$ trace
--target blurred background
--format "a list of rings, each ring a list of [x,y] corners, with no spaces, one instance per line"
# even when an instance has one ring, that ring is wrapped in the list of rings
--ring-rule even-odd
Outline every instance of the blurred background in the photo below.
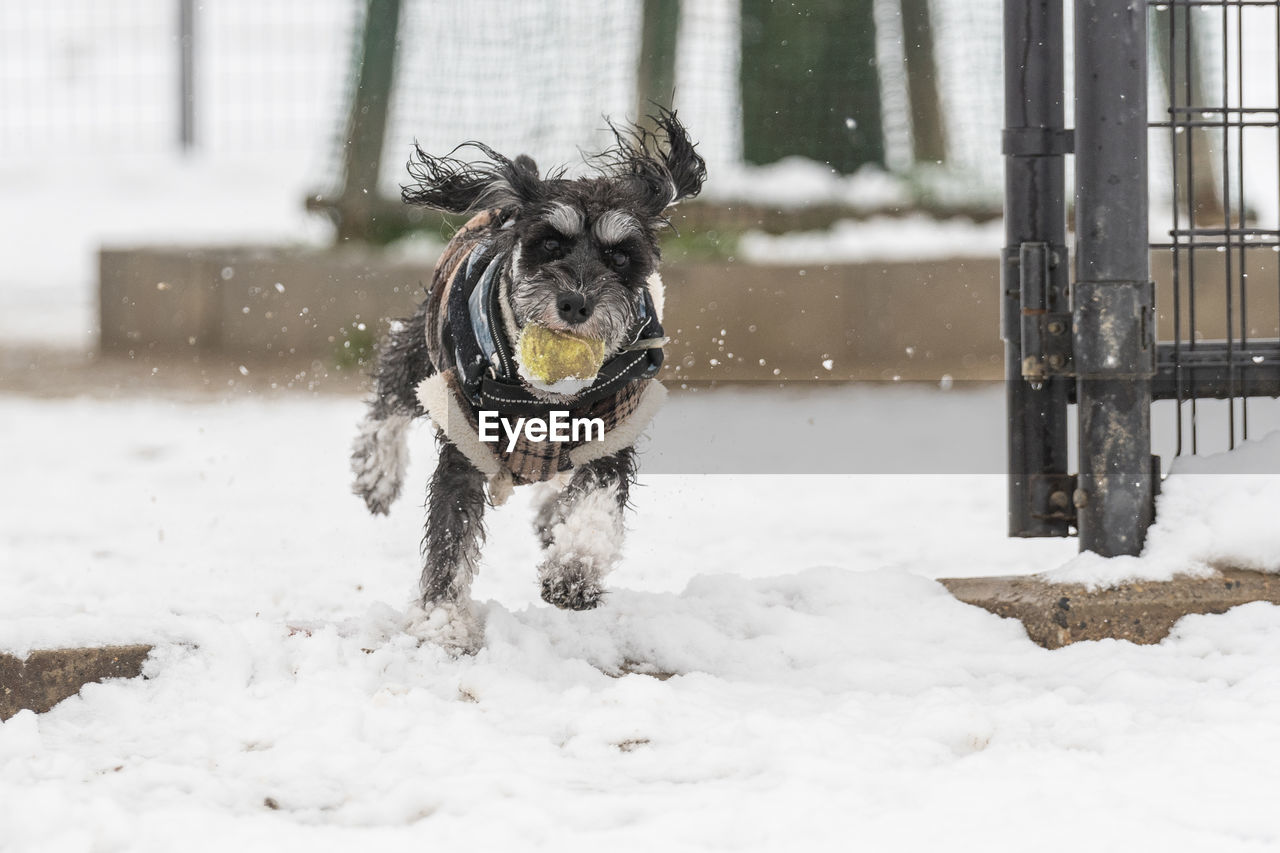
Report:
[[[397,194],[412,143],[440,154],[471,138],[572,171],[610,140],[605,119],[637,119],[655,104],[676,106],[708,162],[710,178],[702,198],[678,207],[664,249],[672,338],[665,375],[678,390],[727,383],[898,382],[945,390],[1002,378],[998,291],[1002,116],[1001,0],[612,0],[114,0],[48,0],[0,5],[0,228],[6,246],[0,272],[0,389],[43,392],[55,387],[258,391],[295,387],[354,393],[388,318],[408,313],[456,221],[403,208]],[[1231,82],[1246,100],[1275,101],[1275,74],[1236,74],[1233,66],[1275,68],[1275,23],[1196,10],[1189,79],[1205,93]],[[1224,175],[1259,227],[1274,227],[1279,203],[1274,140],[1222,154],[1218,130],[1196,128],[1198,218],[1212,218]],[[1153,119],[1166,111],[1167,9],[1153,8],[1151,106]],[[1168,144],[1152,144],[1153,234],[1171,205]],[[1002,467],[998,434],[981,465]]]
[[[0,226],[13,240],[0,276],[0,330],[6,345],[70,346],[115,351],[131,340],[135,356],[165,349],[172,318],[154,318],[160,328],[119,327],[99,316],[98,250],[104,246],[273,247],[356,245],[372,257],[428,263],[453,224],[402,209],[397,191],[412,142],[439,153],[476,138],[510,154],[530,152],[543,167],[570,165],[609,143],[605,119],[635,119],[656,103],[677,106],[711,169],[704,199],[682,210],[668,258],[724,263],[888,260],[995,255],[1000,185],[999,1],[864,0],[776,4],[763,0],[618,0],[612,3],[474,0],[119,0],[54,0],[0,7]],[[845,361],[835,338],[805,354],[805,378],[828,373],[823,360]],[[144,301],[174,302],[151,281]],[[933,219],[957,217],[948,228],[932,227]],[[320,338],[352,325],[346,316]],[[196,350],[214,350],[209,334]]]

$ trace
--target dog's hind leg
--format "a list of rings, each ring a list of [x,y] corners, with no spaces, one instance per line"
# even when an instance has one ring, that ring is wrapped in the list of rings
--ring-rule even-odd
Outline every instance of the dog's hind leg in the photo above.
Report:
[[[416,632],[430,637],[445,646],[466,651],[475,650],[483,634],[470,597],[470,586],[478,568],[481,546],[484,540],[485,478],[453,444],[438,433],[439,459],[429,486],[425,534],[422,545],[423,565],[420,587],[424,620]]]
[[[597,607],[604,593],[603,578],[619,559],[624,537],[623,513],[636,472],[635,452],[631,447],[618,453],[586,464],[578,468],[569,484],[556,500],[546,526],[549,541],[542,564],[538,567],[542,599],[562,609],[584,610]]]
[[[371,513],[385,514],[400,493],[404,474],[408,463],[407,432],[410,421],[424,414],[416,395],[417,385],[434,371],[428,354],[425,331],[425,303],[411,319],[393,322],[391,331],[381,351],[375,374],[376,389],[352,447],[351,468],[354,477],[353,492],[362,497]]]

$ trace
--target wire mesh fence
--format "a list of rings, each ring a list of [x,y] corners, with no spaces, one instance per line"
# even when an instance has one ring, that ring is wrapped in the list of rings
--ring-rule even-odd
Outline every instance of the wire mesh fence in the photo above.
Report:
[[[1152,249],[1169,257],[1168,310],[1172,343],[1162,348],[1156,395],[1176,400],[1176,454],[1223,448],[1221,437],[1212,435],[1206,446],[1201,428],[1206,407],[1225,406],[1225,449],[1249,437],[1249,397],[1280,395],[1280,169],[1280,3],[1260,0],[1174,0],[1153,9],[1153,32],[1164,70],[1164,115],[1152,123],[1151,144],[1167,153],[1162,193],[1168,210]]]
[[[1177,0],[1149,6],[1118,0],[1049,1],[1034,5],[1008,0],[1006,8],[1006,229],[1003,314],[1009,401],[1010,535],[1062,536],[1078,530],[1082,547],[1108,555],[1139,553],[1158,491],[1161,460],[1152,450],[1182,455],[1232,449],[1250,435],[1250,409],[1261,408],[1271,422],[1276,405],[1258,405],[1260,397],[1280,398],[1280,3],[1275,0]],[[1065,159],[1074,153],[1074,269],[1067,271]],[[1173,447],[1153,447],[1151,414],[1164,406],[1175,412]],[[1068,102],[1063,70],[1074,55],[1074,130],[1064,128],[1063,105]],[[1074,406],[1079,474],[1069,474],[1069,409]],[[1068,50],[1062,19],[1074,4],[1074,37]]]
[[[101,148],[152,148],[176,143],[178,91],[174,71],[178,64],[176,4],[162,0],[134,0],[128,3],[106,4],[85,0],[52,0],[48,3],[6,3],[0,15],[0,104],[0,149],[8,153],[38,150],[51,143],[66,145],[88,142]]]

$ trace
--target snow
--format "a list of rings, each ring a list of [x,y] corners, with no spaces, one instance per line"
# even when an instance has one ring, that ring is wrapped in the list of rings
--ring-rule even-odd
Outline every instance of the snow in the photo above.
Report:
[[[1235,450],[1216,454],[1180,457],[1163,483],[1157,503],[1157,517],[1141,556],[1105,559],[1093,554],[1082,554],[1045,576],[1059,583],[1081,583],[1093,588],[1103,588],[1134,580],[1167,580],[1179,575],[1209,577],[1217,566],[1280,572],[1280,531],[1275,524],[1275,508],[1280,506],[1280,431],[1274,431],[1257,440],[1243,442]]]
[[[5,567],[15,567],[25,592],[0,600],[0,649],[19,651],[54,643],[128,639],[131,625],[149,626],[158,613],[240,613],[248,606],[272,619],[336,617],[347,612],[355,584],[363,585],[355,603],[378,601],[404,606],[416,581],[421,497],[433,459],[429,429],[413,431],[406,491],[389,519],[369,517],[350,489],[347,454],[364,412],[357,398],[280,394],[265,399],[244,395],[205,405],[159,398],[37,400],[0,396],[0,438],[7,481],[22,484],[21,500],[9,492],[0,521]],[[674,395],[642,449],[647,480],[631,495],[637,506],[623,580],[644,590],[676,592],[706,564],[737,573],[770,575],[779,566],[838,565],[850,560],[933,565],[932,574],[1008,572],[1062,558],[1075,548],[1069,542],[1004,540],[998,522],[975,525],[975,518],[1001,519],[1004,479],[992,472],[1000,442],[988,422],[999,391],[941,394],[894,388],[786,394],[740,391]],[[527,490],[517,490],[512,506],[499,509],[485,554],[487,566],[522,565],[528,572],[482,572],[477,596],[513,595],[512,605],[538,604],[535,544],[524,516],[529,515]],[[814,421],[792,451],[755,460],[734,434],[690,437],[690,424],[706,424],[709,412],[740,412],[764,431],[798,430],[796,411],[809,411]],[[809,445],[830,443],[843,423],[878,441],[881,451],[838,458],[844,475],[823,475]],[[935,442],[937,430],[898,427],[899,416],[920,422],[922,412],[930,412],[975,449],[967,464],[951,463],[944,451],[905,459],[914,445]],[[967,508],[936,513],[937,539],[912,537],[923,512],[939,503]],[[856,520],[884,514],[898,520],[862,526]],[[84,622],[83,633],[57,621],[65,616]],[[46,618],[51,634],[35,631]],[[904,459],[891,467],[884,456]]]
[[[415,430],[406,491],[388,518],[371,518],[350,491],[346,456],[363,410],[356,397],[243,393],[208,402],[152,397],[0,398],[0,651],[137,641],[156,644],[144,678],[91,685],[44,716],[23,712],[0,725],[0,851],[400,850],[457,845],[472,849],[762,850],[1115,849],[1263,850],[1280,842],[1273,801],[1280,737],[1271,710],[1280,698],[1280,609],[1264,603],[1182,620],[1162,644],[1084,643],[1049,653],[1030,643],[1019,625],[953,600],[935,577],[1040,573],[1099,586],[1229,564],[1277,571],[1280,440],[1273,435],[1226,457],[1179,461],[1165,484],[1147,555],[1134,559],[1073,558],[1075,541],[1005,539],[1002,389],[939,378],[941,390],[910,386],[675,393],[647,443],[627,541],[604,608],[588,613],[562,613],[539,601],[529,492],[494,513],[475,592],[486,629],[479,654],[455,658],[407,634],[407,608],[417,579],[422,492],[433,457],[427,430]],[[325,140],[305,139],[307,153],[248,159],[115,154],[79,168],[84,153],[7,156],[0,164],[0,230],[20,236],[0,268],[0,331],[5,347],[86,347],[93,341],[95,253],[102,242],[316,242],[329,234],[299,203],[317,184]],[[904,219],[842,223],[827,233],[744,238],[745,257],[805,262],[997,255],[1000,226]],[[707,195],[793,207],[832,201],[871,210],[906,200],[903,184],[874,170],[843,179],[810,162],[716,173]],[[1280,422],[1260,404],[1250,419],[1261,431]],[[1170,445],[1169,419],[1154,415],[1157,444]]]
[[[997,220],[977,224],[966,218],[939,220],[919,214],[901,217],[880,216],[860,221],[841,219],[826,230],[772,235],[753,230],[743,234],[738,249],[744,260],[757,263],[850,263],[854,262],[942,260],[952,258],[997,258],[1004,240],[1003,221]]]
[[[1062,561],[1076,546],[1068,540],[1019,541],[1003,538],[1004,478],[995,473],[860,475],[646,473],[635,493],[630,536],[604,608],[583,614],[558,611],[539,602],[527,491],[495,513],[475,591],[487,629],[481,652],[455,659],[405,633],[405,610],[416,576],[421,500],[404,497],[387,518],[371,518],[348,489],[346,450],[362,411],[357,398],[282,394],[196,403],[154,398],[35,400],[0,396],[0,444],[8,489],[0,519],[0,650],[89,642],[157,642],[145,678],[92,685],[43,716],[23,712],[0,726],[0,850],[93,850],[326,850],[460,844],[479,849],[848,849],[934,849],[981,837],[983,849],[1077,850],[1084,833],[1123,848],[1247,850],[1280,842],[1270,795],[1280,739],[1268,710],[1280,697],[1280,608],[1255,603],[1222,616],[1185,618],[1160,646],[1089,642],[1050,653],[1030,643],[1018,624],[952,600],[934,576],[1033,572]],[[967,410],[998,420],[998,391],[892,388],[814,392],[815,411],[875,407],[881,422],[860,421],[865,441],[885,440],[890,454],[898,414],[929,406],[943,424]],[[678,395],[655,425],[650,454],[682,439],[673,426],[723,402],[708,392]],[[432,459],[427,429],[413,433],[409,491],[421,490]]]
[[[702,196],[711,200],[746,202],[773,206],[783,209],[792,209],[824,204],[837,204],[861,210],[873,210],[910,204],[910,194],[903,180],[870,165],[865,166],[853,175],[842,175],[828,165],[793,155],[767,165],[726,165],[710,178]]]

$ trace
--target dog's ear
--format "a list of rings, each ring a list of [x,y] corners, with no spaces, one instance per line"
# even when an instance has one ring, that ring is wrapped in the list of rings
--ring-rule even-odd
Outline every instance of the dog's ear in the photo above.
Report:
[[[616,141],[615,147],[601,156],[615,176],[632,182],[640,196],[640,206],[652,217],[659,218],[665,209],[678,201],[698,195],[706,178],[706,165],[674,111],[659,107],[659,115],[649,117],[662,133],[663,139],[648,129],[639,126],[623,129],[610,125]]]
[[[697,197],[707,177],[705,160],[698,155],[686,129],[678,120],[674,110],[660,109],[660,115],[652,118],[662,129],[666,138],[665,151],[663,155],[664,163],[671,176],[675,193],[670,203],[673,204],[683,199]]]
[[[514,165],[519,168],[530,174],[535,178],[539,177],[539,170],[535,161],[528,154],[521,154],[516,157],[514,161]]]
[[[402,199],[406,203],[458,214],[477,211],[486,208],[519,206],[539,202],[546,194],[546,188],[532,159],[522,154],[514,162],[480,142],[467,142],[446,156],[438,157],[426,153],[416,144],[407,166],[408,172],[415,182],[402,186]],[[484,155],[484,160],[468,161],[453,156],[459,150],[467,147],[476,149]]]

